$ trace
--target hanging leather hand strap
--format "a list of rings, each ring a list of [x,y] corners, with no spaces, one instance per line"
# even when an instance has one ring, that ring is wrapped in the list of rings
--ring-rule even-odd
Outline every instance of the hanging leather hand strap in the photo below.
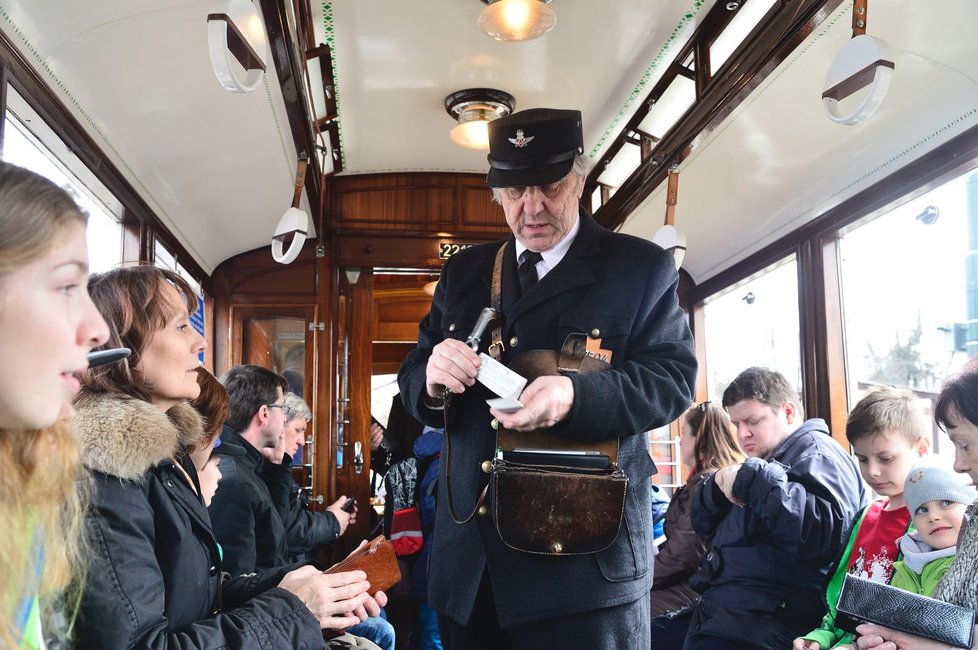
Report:
[[[502,262],[508,241],[499,248],[495,258],[491,288],[491,304],[497,315],[491,335],[492,343],[489,347],[490,355],[497,361],[501,358],[501,354],[504,349],[501,334],[502,327],[501,322],[502,315],[501,308],[501,280]],[[446,400],[443,411],[443,420],[446,443],[446,487],[448,504],[451,517],[456,524],[461,525],[471,521],[485,501],[488,489],[488,480],[482,488],[476,503],[471,513],[462,520],[456,514],[452,492],[452,478],[451,439],[448,428],[448,414],[449,404]],[[486,460],[483,464],[482,471],[488,477],[486,462],[491,472],[491,460]]]

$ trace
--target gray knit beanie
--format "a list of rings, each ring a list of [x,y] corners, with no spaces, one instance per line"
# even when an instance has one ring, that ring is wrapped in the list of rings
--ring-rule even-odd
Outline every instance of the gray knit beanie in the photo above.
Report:
[[[963,476],[943,467],[930,465],[917,465],[911,469],[906,479],[904,497],[909,510],[912,516],[920,506],[928,501],[941,500],[965,504],[971,504],[978,496],[974,486],[966,484]]]

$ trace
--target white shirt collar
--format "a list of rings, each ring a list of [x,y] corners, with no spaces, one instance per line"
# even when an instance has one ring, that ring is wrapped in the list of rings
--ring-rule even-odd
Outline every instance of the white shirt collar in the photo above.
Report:
[[[577,235],[580,225],[580,215],[576,215],[574,224],[566,236],[561,239],[556,245],[547,250],[541,252],[542,260],[536,264],[538,279],[541,279],[560,262],[567,252]],[[527,248],[517,238],[516,243],[516,256],[518,264],[521,258],[523,253]]]

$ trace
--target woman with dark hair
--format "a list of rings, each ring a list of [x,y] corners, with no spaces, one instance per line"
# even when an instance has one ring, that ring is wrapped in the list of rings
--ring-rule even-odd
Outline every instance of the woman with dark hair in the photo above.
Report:
[[[973,482],[978,482],[978,360],[972,360],[960,373],[949,378],[943,386],[934,408],[935,421],[947,434],[954,446],[955,453],[954,470],[960,473],[967,473]],[[978,611],[978,501],[967,508],[963,527],[957,545],[957,554],[938,588],[938,599]],[[857,626],[857,647],[861,650],[945,650],[952,646],[871,624]],[[978,649],[978,628],[976,628],[971,649]]]
[[[292,571],[287,567],[234,578],[223,575],[219,550],[202,497],[196,469],[185,449],[205,447],[210,438],[197,412],[186,402],[199,397],[198,355],[205,347],[204,340],[189,323],[189,313],[196,308],[196,297],[181,276],[164,269],[145,266],[118,269],[91,277],[89,289],[96,305],[112,327],[109,347],[129,347],[133,354],[122,363],[95,368],[84,375],[76,406],[83,461],[93,474],[93,507],[88,519],[93,559],[83,593],[77,635],[79,647],[107,650],[126,648],[323,648],[321,628],[344,629],[379,611],[379,603],[367,594],[368,584],[362,571],[326,575],[309,566]],[[382,604],[387,598],[379,591],[376,597]]]
[[[190,404],[202,418],[205,437],[199,445],[189,444],[185,450],[189,455],[198,474],[201,495],[205,506],[209,506],[222,476],[219,467],[220,457],[212,452],[220,442],[219,436],[225,421],[231,412],[230,400],[226,390],[216,377],[203,367],[197,367],[197,381],[200,387],[200,394]]]
[[[0,566],[3,570],[0,589],[0,648],[43,648],[42,606],[48,607],[70,583],[83,564],[80,529],[82,501],[75,487],[81,471],[77,443],[70,426],[57,421],[71,414],[70,401],[79,384],[73,374],[87,368],[87,352],[107,339],[107,326],[90,299],[85,286],[88,275],[85,216],[65,191],[41,176],[11,164],[0,162],[0,363],[0,493]]]
[[[694,533],[690,518],[691,497],[697,485],[718,469],[745,461],[745,457],[738,443],[735,430],[725,410],[718,404],[704,402],[690,408],[683,416],[680,449],[683,465],[692,468],[685,484],[675,492],[665,515],[665,541],[656,555],[651,599],[653,646],[661,649],[681,646],[686,625],[679,626],[675,633],[681,635],[673,641],[671,623],[677,612],[684,612],[700,595],[689,586],[689,579],[699,568],[706,551],[706,543]]]

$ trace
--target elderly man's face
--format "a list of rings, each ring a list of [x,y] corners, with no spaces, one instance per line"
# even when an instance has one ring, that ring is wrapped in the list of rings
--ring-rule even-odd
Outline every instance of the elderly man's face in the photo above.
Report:
[[[531,251],[540,252],[548,250],[562,240],[574,225],[579,213],[579,202],[583,189],[583,179],[572,171],[561,180],[542,186],[524,186],[499,188],[496,194],[504,210],[507,222],[518,241]]]

